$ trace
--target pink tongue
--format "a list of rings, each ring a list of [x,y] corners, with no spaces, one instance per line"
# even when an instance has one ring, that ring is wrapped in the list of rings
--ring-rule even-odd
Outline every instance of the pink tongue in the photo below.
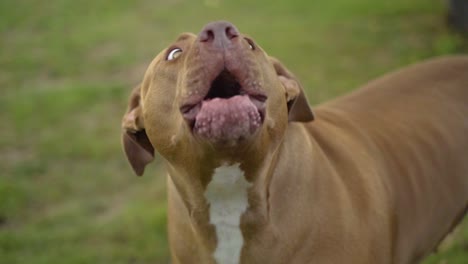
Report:
[[[197,115],[195,121],[194,132],[210,141],[217,143],[236,143],[234,141],[247,137],[253,134],[261,124],[261,118],[257,109],[247,95],[238,95],[227,99],[219,98],[203,101],[200,111]]]

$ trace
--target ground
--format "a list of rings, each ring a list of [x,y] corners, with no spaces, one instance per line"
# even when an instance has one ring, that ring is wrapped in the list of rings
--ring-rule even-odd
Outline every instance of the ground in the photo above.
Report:
[[[289,1],[230,1],[216,0],[190,1],[186,0],[92,1],[53,0],[49,1],[1,0],[0,6],[0,258],[2,263],[28,263],[43,264],[66,263],[167,263],[169,258],[166,231],[165,175],[160,156],[141,178],[134,176],[122,152],[120,144],[120,122],[131,88],[140,81],[148,64],[157,53],[184,31],[198,32],[204,24],[212,20],[226,19],[236,24],[241,31],[249,34],[269,53],[279,58],[299,77],[306,88],[311,102],[315,104],[344,93],[387,71],[433,56],[467,51],[466,40],[446,28],[445,19],[446,13],[445,0],[413,0],[375,1],[371,0]],[[452,238],[446,241],[438,254],[430,257],[425,264],[468,263],[468,222]]]

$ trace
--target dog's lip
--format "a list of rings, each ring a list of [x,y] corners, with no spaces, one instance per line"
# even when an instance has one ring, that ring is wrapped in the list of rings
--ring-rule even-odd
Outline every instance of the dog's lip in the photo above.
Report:
[[[191,129],[193,129],[195,122],[197,116],[201,108],[202,103],[209,101],[216,98],[204,98],[195,102],[191,102],[183,104],[180,108],[180,111],[185,120],[187,121]],[[268,98],[265,94],[261,93],[248,93],[243,90],[238,94],[242,96],[246,94],[259,113],[261,118],[261,122],[263,122],[265,115],[265,110],[266,102]]]

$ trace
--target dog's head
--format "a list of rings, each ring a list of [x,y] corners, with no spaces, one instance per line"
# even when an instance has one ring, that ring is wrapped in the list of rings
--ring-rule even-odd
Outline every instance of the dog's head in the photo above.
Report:
[[[181,34],[175,42],[156,56],[147,70],[141,85],[135,89],[131,96],[129,108],[123,119],[123,137],[124,149],[131,164],[137,174],[142,175],[145,165],[151,161],[154,155],[154,148],[167,160],[172,163],[191,163],[200,158],[213,160],[222,159],[240,159],[247,153],[262,155],[261,149],[277,146],[283,135],[288,122],[307,122],[314,119],[303,90],[297,79],[276,59],[269,56],[250,38],[242,34],[229,22],[214,22],[205,26],[198,35],[187,33]]]

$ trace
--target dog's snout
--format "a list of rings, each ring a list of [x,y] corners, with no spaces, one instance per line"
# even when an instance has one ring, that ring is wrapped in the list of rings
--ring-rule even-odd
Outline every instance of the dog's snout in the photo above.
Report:
[[[239,35],[239,32],[236,27],[232,24],[228,22],[224,21],[220,21],[214,22],[208,24],[203,28],[198,37],[200,42],[204,44],[213,46],[215,48],[222,49],[230,46],[233,42]]]

